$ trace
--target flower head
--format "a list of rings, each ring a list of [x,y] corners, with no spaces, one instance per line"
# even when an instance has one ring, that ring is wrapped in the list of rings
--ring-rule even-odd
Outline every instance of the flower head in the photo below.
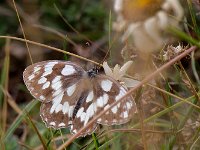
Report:
[[[139,81],[124,77],[126,73],[131,66],[133,62],[131,61],[126,62],[121,68],[117,63],[115,66],[113,69],[113,70],[108,66],[107,62],[103,62],[103,66],[105,74],[113,78],[118,81],[121,81],[119,82],[127,87],[133,87],[139,83]]]
[[[123,42],[130,39],[136,48],[140,51],[150,52],[158,50],[164,46],[169,40],[169,35],[165,32],[168,26],[179,27],[180,22],[183,17],[183,9],[178,0],[114,0],[114,9],[117,15],[117,21],[112,25],[116,31],[125,31],[121,38]]]

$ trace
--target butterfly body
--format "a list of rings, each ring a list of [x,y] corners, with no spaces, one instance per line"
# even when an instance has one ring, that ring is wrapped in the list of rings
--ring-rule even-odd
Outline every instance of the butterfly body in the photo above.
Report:
[[[40,113],[42,119],[45,123],[47,127],[52,127],[56,129],[69,127],[69,128],[72,133],[76,133],[80,128],[84,126],[97,114],[110,106],[113,102],[117,101],[126,94],[127,90],[126,88],[119,84],[120,83],[108,76],[103,74],[98,74],[98,69],[96,68],[86,71],[81,67],[74,63],[67,61],[49,60],[51,61],[45,61],[34,64],[26,68],[23,75],[25,84],[30,92],[34,97],[42,102],[41,106]],[[136,110],[135,104],[132,97],[129,96],[123,101],[118,104],[111,109],[104,115],[100,118],[89,128],[81,135],[84,136],[90,134],[97,128],[97,124],[112,125],[122,124],[128,122]]]

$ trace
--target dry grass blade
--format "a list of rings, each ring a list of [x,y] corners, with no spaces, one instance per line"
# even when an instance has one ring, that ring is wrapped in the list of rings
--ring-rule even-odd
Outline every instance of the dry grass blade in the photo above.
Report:
[[[6,91],[1,85],[0,88],[3,92],[5,96],[6,95],[8,97],[7,101],[10,106],[19,114],[23,113],[22,112],[22,111],[15,102],[15,101],[12,97],[8,92],[9,91]]]
[[[8,90],[9,74],[10,58],[10,40],[6,40],[5,53],[6,56],[5,56],[3,68],[2,73],[1,83],[3,87],[4,87],[7,92]],[[8,108],[7,103],[7,99],[8,99],[7,95],[4,94],[3,98],[1,97],[3,101],[2,106],[2,108],[0,118],[1,122],[0,126],[1,130],[0,135],[1,139],[3,137],[5,132],[6,132],[7,120],[7,112]],[[2,96],[2,92],[1,90],[1,94]],[[3,143],[2,145],[4,145]]]
[[[114,129],[110,130],[106,132],[102,135],[100,136],[104,136],[105,134],[109,134],[111,132],[129,132],[127,133],[136,132],[141,132],[141,129]],[[165,131],[151,130],[146,130],[146,129],[143,131],[151,133],[164,134],[172,134],[172,131]]]
[[[193,106],[194,107],[200,110],[200,107],[186,100],[185,99],[173,94],[166,91],[153,85],[149,84],[147,85],[149,86],[156,89],[157,90],[168,95],[173,97],[186,103]]]
[[[15,0],[13,0],[14,9],[15,9],[18,20],[23,34],[24,38],[25,39],[26,39],[26,35],[23,28],[20,18],[17,8],[16,3],[15,5]],[[29,47],[27,42],[25,40],[26,45],[29,55],[32,65],[33,63],[33,62],[30,51]]]
[[[58,52],[60,52],[68,55],[73,56],[78,58],[92,63],[97,65],[102,66],[102,64],[96,62],[91,60],[84,57],[82,57],[78,55],[65,51],[58,48],[57,48],[50,46],[40,43],[28,40],[27,40],[20,38],[9,36],[0,36],[0,38],[5,38],[12,39],[25,42],[25,41],[29,43],[34,44],[38,46],[43,47],[54,50]]]

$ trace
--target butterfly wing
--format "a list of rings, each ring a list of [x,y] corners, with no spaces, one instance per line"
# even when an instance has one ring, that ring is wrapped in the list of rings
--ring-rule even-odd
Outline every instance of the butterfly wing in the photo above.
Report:
[[[83,84],[88,87],[86,92],[82,93],[83,102],[81,106],[78,108],[80,108],[75,115],[73,122],[73,126],[71,126],[71,130],[75,133],[82,127],[86,125],[89,121],[93,119],[95,115],[99,113],[110,106],[110,105],[116,101],[117,101],[127,93],[127,90],[121,85],[116,81],[110,77],[105,75],[97,75],[93,78],[89,78],[88,83]],[[97,123],[107,125],[116,125],[125,123],[129,121],[134,113],[136,112],[136,106],[134,101],[132,97],[130,96],[126,97],[124,101],[123,101],[118,104],[97,120]],[[91,125],[91,127],[85,132],[92,132],[96,127],[96,122]]]
[[[57,96],[62,93],[65,89],[69,87],[74,83],[78,82],[84,75],[86,72],[79,66],[75,64],[70,62],[66,62],[62,61],[53,60],[51,61],[44,61],[28,66],[25,70],[23,74],[23,78],[26,85],[31,94],[37,99],[43,102],[47,102],[51,101]],[[73,88],[72,86],[72,90],[73,92]]]
[[[84,126],[92,119],[95,114],[95,107],[93,104],[94,95],[93,91],[92,87],[93,89],[92,83],[90,78],[84,78],[79,86],[83,89],[83,91],[80,96],[80,97],[77,102],[74,109],[72,123],[70,127],[71,131],[73,134],[77,133],[78,130]],[[97,124],[96,122],[94,123],[82,133],[81,132],[81,136],[86,136],[84,135],[90,134],[97,128]]]
[[[117,101],[127,93],[127,89],[121,85],[121,84],[110,77],[105,75],[98,75],[97,77],[92,80],[96,80],[93,82],[95,97],[94,102],[96,106],[96,114],[97,114],[103,110],[108,108],[111,104]],[[97,123],[107,125],[116,125],[123,124],[129,121],[134,113],[136,112],[136,105],[132,97],[133,96],[127,96],[123,101],[119,103],[108,111],[100,118],[97,121]]]
[[[75,133],[73,126],[76,121],[72,121],[76,118],[74,114],[78,111],[79,104],[77,103],[80,102],[84,94],[87,90],[88,86],[86,86],[87,82],[86,73],[81,67],[73,63],[60,61],[54,60],[56,61],[45,61],[34,64],[26,68],[24,72],[24,81],[28,89],[34,97],[42,102],[40,111],[42,120],[44,121],[47,127],[52,127],[56,129],[60,128],[64,128],[69,126],[72,133]],[[91,133],[96,127],[96,123],[95,125],[82,134],[84,135]],[[78,127],[81,125],[74,125]]]
[[[116,81],[110,77],[105,75],[97,75],[94,77],[90,78],[87,73],[79,66],[73,63],[69,62],[57,61],[45,61],[34,64],[30,66],[25,70],[23,75],[25,84],[31,93],[35,98],[40,100],[42,103],[40,112],[42,119],[45,123],[47,127],[52,127],[57,129],[62,128],[69,126],[72,133],[76,133],[80,128],[84,126],[97,114],[101,111],[107,108],[114,102],[118,100],[125,95],[127,90],[121,85]],[[94,123],[84,132],[80,135],[83,136],[90,134],[97,128],[97,123],[102,124],[111,125],[118,124],[122,124],[130,120],[131,116],[136,110],[135,104],[131,96],[125,98],[125,100],[121,102],[110,110],[103,116]]]

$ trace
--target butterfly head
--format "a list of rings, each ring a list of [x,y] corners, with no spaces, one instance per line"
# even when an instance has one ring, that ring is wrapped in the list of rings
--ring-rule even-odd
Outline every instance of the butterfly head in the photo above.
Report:
[[[95,67],[87,71],[89,77],[92,78],[96,76],[98,74],[99,70],[97,67]]]

